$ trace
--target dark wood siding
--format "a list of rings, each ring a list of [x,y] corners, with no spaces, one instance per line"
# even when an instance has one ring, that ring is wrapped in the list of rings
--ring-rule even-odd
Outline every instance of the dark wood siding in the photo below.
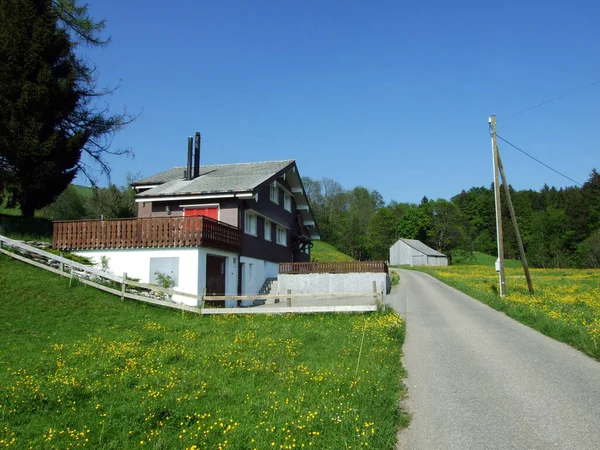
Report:
[[[266,184],[258,192],[258,201],[252,200],[246,200],[243,205],[244,209],[251,209],[269,218],[272,222],[271,241],[265,241],[264,236],[264,218],[259,216],[257,222],[257,236],[252,236],[244,233],[242,256],[265,260],[273,262],[284,262],[293,260],[293,236],[297,236],[302,234],[298,219],[298,214],[293,196],[292,197],[291,213],[284,209],[284,192],[280,189],[279,205],[270,200],[270,184]],[[277,245],[277,238],[276,227],[277,223],[286,226],[288,230],[287,246]],[[302,252],[296,255],[299,262],[310,261],[310,256]],[[280,184],[291,190],[284,180],[280,180]],[[243,229],[243,222],[240,227]]]

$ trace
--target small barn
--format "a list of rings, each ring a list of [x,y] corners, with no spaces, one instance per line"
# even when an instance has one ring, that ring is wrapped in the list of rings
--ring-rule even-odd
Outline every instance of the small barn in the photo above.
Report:
[[[448,261],[447,256],[429,247],[420,241],[411,239],[406,239],[400,238],[390,249],[390,265],[397,265],[424,266],[448,266]]]

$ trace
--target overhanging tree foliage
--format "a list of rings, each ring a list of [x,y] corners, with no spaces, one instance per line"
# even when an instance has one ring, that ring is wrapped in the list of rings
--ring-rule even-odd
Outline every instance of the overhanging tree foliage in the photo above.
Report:
[[[19,206],[24,216],[32,216],[35,211],[52,202],[69,184],[80,170],[94,183],[92,166],[84,161],[83,154],[99,165],[101,171],[109,175],[110,169],[104,159],[107,154],[122,154],[126,151],[111,151],[110,146],[112,134],[133,119],[125,114],[110,114],[108,107],[96,108],[98,99],[111,92],[97,89],[95,68],[89,66],[74,52],[78,44],[105,45],[98,35],[104,26],[103,22],[94,23],[87,14],[87,8],[77,6],[73,0],[0,0],[0,195],[7,193],[10,206]]]

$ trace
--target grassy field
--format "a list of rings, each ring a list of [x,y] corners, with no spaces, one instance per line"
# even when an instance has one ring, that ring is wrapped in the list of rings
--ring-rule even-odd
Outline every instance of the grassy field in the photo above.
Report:
[[[498,295],[498,275],[491,266],[451,266],[446,268],[421,267],[417,269],[431,274],[442,281],[501,311],[521,322],[534,328],[549,336],[573,346],[600,361],[600,270],[555,269],[532,269],[531,273],[536,294],[530,297],[522,269],[511,268],[506,270],[507,294],[503,300]]]
[[[355,314],[202,317],[132,302],[121,302],[118,298],[76,283],[69,289],[68,280],[0,256],[0,447],[64,449],[81,446],[108,449],[148,448],[159,449],[225,449],[358,448],[393,449],[397,427],[407,420],[397,409],[402,392],[400,353],[405,328],[398,314]]]
[[[324,242],[320,241],[313,241],[314,245],[311,250],[311,261],[329,262],[334,261],[354,261],[353,258],[339,251],[333,246]]]

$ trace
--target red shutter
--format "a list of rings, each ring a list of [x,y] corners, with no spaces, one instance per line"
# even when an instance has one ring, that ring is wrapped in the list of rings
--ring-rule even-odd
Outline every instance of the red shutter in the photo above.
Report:
[[[205,216],[217,220],[218,220],[219,209],[216,207],[212,207],[208,208],[184,209],[184,217]]]

